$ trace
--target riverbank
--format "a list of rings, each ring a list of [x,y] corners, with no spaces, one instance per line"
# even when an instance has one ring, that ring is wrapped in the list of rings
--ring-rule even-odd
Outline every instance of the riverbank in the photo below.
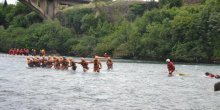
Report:
[[[117,57],[111,57],[114,59],[114,63],[115,61],[118,62],[123,61],[133,63],[131,62],[136,63],[156,63],[160,64],[167,63],[165,62],[166,58],[162,59],[141,59],[133,58]],[[209,64],[218,64],[216,65],[220,64],[220,59],[216,59],[218,60],[207,62],[191,62],[183,61],[173,60],[175,64],[179,64],[194,65]],[[0,52],[0,57],[14,57],[12,56],[18,57],[25,58],[28,56],[21,55],[23,56],[19,55],[10,55],[6,53],[2,52]],[[69,57],[78,58],[78,59],[82,57],[83,56],[77,56],[65,55],[61,55],[67,57],[67,58]],[[56,53],[57,54],[50,54],[48,55],[47,53],[47,56],[61,56],[60,54]],[[93,57],[88,57],[88,56],[84,58],[91,60],[91,62],[94,57],[92,56]],[[103,63],[104,62],[107,60],[102,58],[100,59]],[[30,57],[32,56],[30,55],[29,55]]]

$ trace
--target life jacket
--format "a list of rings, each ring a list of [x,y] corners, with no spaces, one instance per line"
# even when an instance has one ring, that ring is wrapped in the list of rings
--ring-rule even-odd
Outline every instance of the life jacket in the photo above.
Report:
[[[21,48],[19,51],[20,56],[21,55],[23,54],[23,50]]]
[[[26,49],[26,54],[29,54],[29,49]]]
[[[212,78],[216,76],[214,74],[210,74],[209,73],[208,77]]]
[[[173,62],[169,61],[171,62],[168,62],[167,66],[169,71],[174,71],[175,70],[175,66],[174,66]]]
[[[13,55],[17,54],[16,53],[16,50],[14,48],[13,50]]]
[[[17,55],[21,54],[19,53],[19,49],[17,49],[16,52]]]
[[[9,56],[10,55],[12,54],[12,50],[11,48],[8,52]]]

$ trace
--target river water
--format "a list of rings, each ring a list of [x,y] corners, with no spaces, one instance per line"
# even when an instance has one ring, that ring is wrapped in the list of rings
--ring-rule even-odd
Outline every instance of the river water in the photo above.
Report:
[[[25,57],[13,56],[9,56],[4,54],[0,54],[0,110],[220,110],[220,92],[214,92],[214,83],[220,81],[220,79],[213,79],[205,77],[204,74],[207,71],[215,73],[220,73],[219,65],[191,64],[176,64],[176,68],[180,74],[180,72],[189,75],[187,76],[181,76],[167,77],[167,70],[165,62],[160,63],[156,62],[142,62],[134,60],[114,60],[114,70],[110,71],[106,70],[105,62],[102,62],[103,68],[100,73],[96,73],[92,72],[92,64],[90,64],[90,70],[84,74],[80,65],[76,65],[78,66],[76,73],[70,70],[66,71],[50,69],[37,68],[33,69],[27,68]],[[80,60],[76,58],[75,60]]]

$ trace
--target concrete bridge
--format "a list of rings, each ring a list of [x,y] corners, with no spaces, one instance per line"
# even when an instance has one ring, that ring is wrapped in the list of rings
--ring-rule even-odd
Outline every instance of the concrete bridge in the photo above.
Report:
[[[53,19],[58,11],[58,6],[61,5],[70,5],[76,3],[88,3],[92,1],[90,0],[17,0],[26,5],[39,14],[42,18],[47,19]]]

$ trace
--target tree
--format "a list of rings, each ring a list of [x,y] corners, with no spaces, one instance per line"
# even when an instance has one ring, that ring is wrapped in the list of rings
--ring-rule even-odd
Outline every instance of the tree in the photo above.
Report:
[[[7,5],[7,0],[5,0],[4,3],[3,8],[7,7],[8,3]]]
[[[159,0],[159,3],[161,7],[166,6],[170,8],[175,7],[181,7],[183,4],[183,0]]]

